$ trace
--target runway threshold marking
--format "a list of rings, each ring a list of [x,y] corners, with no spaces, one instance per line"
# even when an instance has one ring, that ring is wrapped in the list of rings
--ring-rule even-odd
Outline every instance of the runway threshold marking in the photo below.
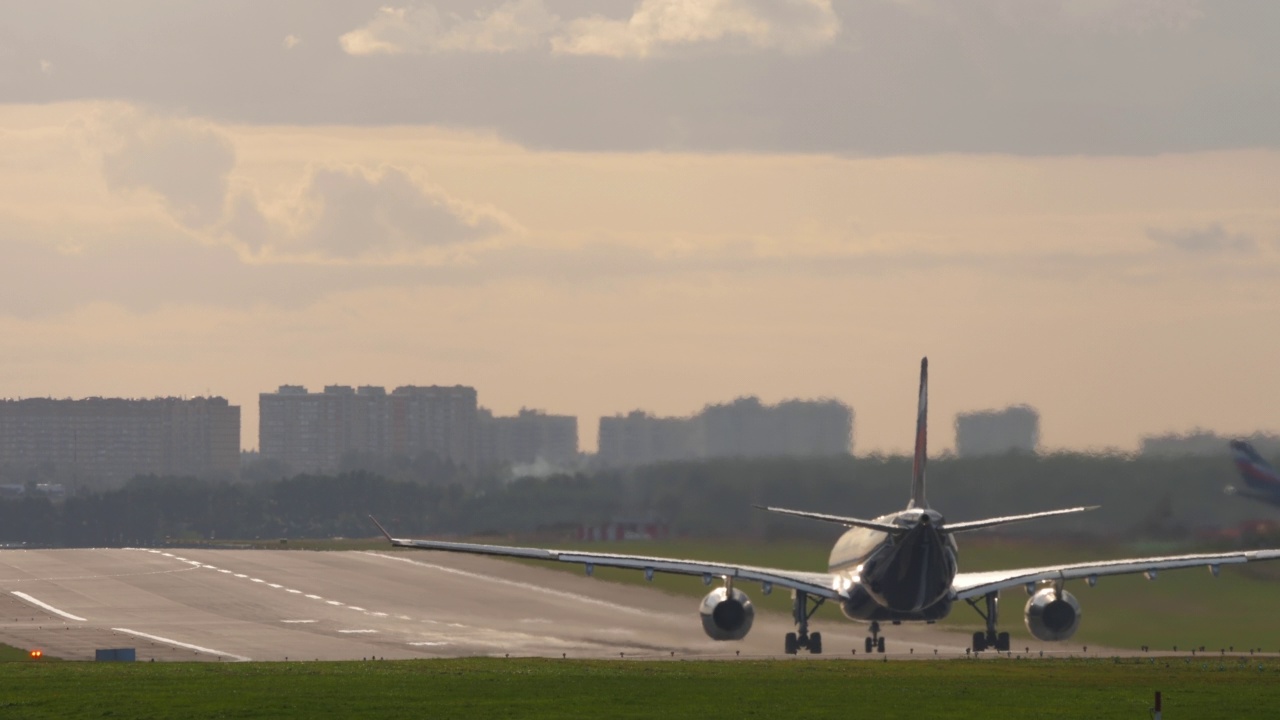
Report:
[[[227,657],[240,662],[250,662],[251,658],[208,648],[142,632],[126,628],[112,628],[112,630],[176,647],[221,657]]]
[[[61,610],[39,600],[25,593],[13,590],[11,594],[25,601],[49,612],[70,620],[82,622],[87,622],[86,619]]]

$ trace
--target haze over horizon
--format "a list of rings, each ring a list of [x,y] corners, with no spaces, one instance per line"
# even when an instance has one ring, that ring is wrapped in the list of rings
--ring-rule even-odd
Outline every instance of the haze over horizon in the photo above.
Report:
[[[1140,436],[1202,428],[1232,435],[1279,429],[1280,278],[1280,48],[1272,37],[1280,6],[1231,0],[977,0],[960,9],[940,0],[489,0],[482,2],[19,0],[0,34],[0,318],[0,397],[222,395],[242,408],[242,446],[257,447],[257,395],[283,384],[474,385],[484,406],[506,415],[524,406],[578,416],[584,449],[594,448],[595,418],[636,409],[677,416],[738,397],[841,399],[857,411],[855,452],[906,452],[911,442],[919,357],[931,357],[932,449],[950,448],[954,413],[1024,403],[1038,409],[1045,448],[1136,448]]]

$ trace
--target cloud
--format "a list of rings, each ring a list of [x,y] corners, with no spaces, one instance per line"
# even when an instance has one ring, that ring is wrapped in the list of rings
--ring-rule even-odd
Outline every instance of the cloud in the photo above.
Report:
[[[526,50],[545,45],[547,36],[559,25],[559,18],[548,12],[541,0],[512,0],[490,11],[476,11],[470,19],[454,14],[443,15],[432,5],[381,8],[373,19],[363,26],[340,36],[339,41],[344,51],[351,55],[443,53],[456,52],[478,52],[499,53]]]
[[[1153,228],[1147,229],[1147,236],[1159,245],[1184,252],[1206,254],[1253,254],[1259,250],[1259,243],[1251,236],[1241,233],[1229,232],[1221,223],[1215,222],[1204,226],[1171,230]]]
[[[211,226],[222,218],[228,186],[228,176],[236,161],[234,148],[228,139],[208,123],[196,120],[153,116],[134,111],[117,113],[98,129],[99,140],[109,148],[102,155],[102,174],[109,187],[118,192],[142,191],[156,194],[174,217],[188,227],[199,228]]]
[[[352,166],[321,166],[311,170],[297,199],[282,211],[271,213],[252,195],[242,194],[234,200],[224,230],[251,251],[269,248],[276,257],[335,259],[403,259],[425,249],[439,249],[471,243],[503,232],[519,230],[516,223],[494,208],[468,203],[415,177],[405,169],[388,166],[375,170]]]
[[[613,57],[645,57],[663,48],[707,43],[729,39],[740,40],[755,48],[778,48],[791,51],[813,50],[830,44],[839,32],[841,26],[829,0],[643,0],[628,20],[616,20],[597,15],[571,21],[564,34],[552,40],[554,52],[571,55],[595,55]]]

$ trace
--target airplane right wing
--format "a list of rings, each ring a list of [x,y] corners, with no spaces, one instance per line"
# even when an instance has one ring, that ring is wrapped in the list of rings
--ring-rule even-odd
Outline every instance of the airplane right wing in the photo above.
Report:
[[[706,578],[726,577],[738,580],[754,581],[782,587],[800,590],[829,599],[838,599],[846,578],[830,573],[798,571],[689,560],[632,555],[442,541],[394,538],[377,520],[370,517],[393,546],[417,549],[574,563],[585,566],[589,574],[594,567],[612,567],[642,570],[648,573],[658,572],[698,576]]]
[[[965,600],[1003,589],[1046,581],[1095,578],[1099,576],[1144,573],[1153,573],[1159,570],[1193,567],[1207,567],[1216,574],[1221,565],[1280,559],[1280,550],[1271,549],[1209,554],[1197,554],[1114,560],[987,572],[959,573],[953,578],[952,599]]]

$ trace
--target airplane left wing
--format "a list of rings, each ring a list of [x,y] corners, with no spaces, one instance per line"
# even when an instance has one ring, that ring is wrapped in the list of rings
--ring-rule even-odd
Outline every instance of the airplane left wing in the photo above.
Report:
[[[776,586],[800,590],[829,599],[837,599],[845,581],[844,577],[828,573],[808,572],[699,561],[631,555],[442,541],[394,538],[377,520],[370,517],[393,546],[409,548],[581,564],[590,572],[595,567],[612,567],[642,570],[648,573],[658,572],[715,578],[722,577],[765,583]]]
[[[982,596],[994,591],[1038,582],[1077,579],[1095,579],[1100,576],[1157,572],[1161,570],[1194,567],[1207,567],[1216,575],[1221,565],[1280,559],[1280,550],[1263,550],[1125,559],[987,572],[959,573],[953,578],[952,599],[965,600]]]

